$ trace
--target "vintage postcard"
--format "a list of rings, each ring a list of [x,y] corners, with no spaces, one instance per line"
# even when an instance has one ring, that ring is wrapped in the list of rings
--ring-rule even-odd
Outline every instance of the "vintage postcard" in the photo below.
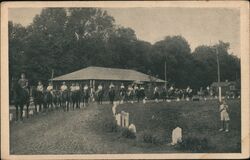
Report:
[[[189,1],[143,1],[116,1],[87,1],[85,2],[5,2],[1,4],[1,159],[187,159],[212,159],[249,158],[249,38],[249,3],[245,1]]]

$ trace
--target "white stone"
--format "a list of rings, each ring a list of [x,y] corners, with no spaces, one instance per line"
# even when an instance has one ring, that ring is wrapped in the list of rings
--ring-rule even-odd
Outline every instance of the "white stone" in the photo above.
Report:
[[[146,103],[146,99],[143,99],[143,104],[145,104]]]
[[[9,116],[10,119],[8,120],[12,121],[13,119],[13,115],[14,114],[10,113],[10,118]]]
[[[181,101],[180,100],[180,98],[177,98],[177,102]]]
[[[178,142],[182,142],[182,129],[179,127],[175,128],[172,132],[172,143],[170,144],[174,145],[178,143]]]
[[[171,102],[171,100],[167,99],[167,102]]]
[[[129,127],[129,113],[125,113],[124,118],[124,127]]]
[[[157,99],[155,99],[155,102],[158,103],[160,101]]]
[[[37,106],[36,111],[39,112],[39,106]]]
[[[189,101],[191,99],[187,98],[186,97],[186,101]]]
[[[29,113],[29,115],[33,115],[34,114],[33,110],[30,110]]]
[[[121,114],[120,113],[115,115],[116,121],[118,126],[121,126]]]
[[[205,102],[207,99],[208,98],[204,98]]]
[[[136,133],[136,128],[134,124],[130,124],[129,127],[128,127],[131,132]]]

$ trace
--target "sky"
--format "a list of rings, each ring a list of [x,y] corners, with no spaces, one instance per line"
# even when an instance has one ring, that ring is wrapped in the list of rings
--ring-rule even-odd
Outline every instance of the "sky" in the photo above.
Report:
[[[180,35],[186,39],[190,45],[192,52],[198,45],[212,45],[216,43],[220,40],[231,43],[229,52],[240,57],[240,12],[238,9],[214,8],[168,8],[164,7],[156,8],[151,8],[104,8],[110,15],[114,17],[116,24],[125,27],[131,27],[135,32],[138,39],[150,42],[151,45],[167,36]],[[17,8],[13,9],[9,9],[9,20],[26,26],[31,23],[35,15],[41,13],[41,8]]]

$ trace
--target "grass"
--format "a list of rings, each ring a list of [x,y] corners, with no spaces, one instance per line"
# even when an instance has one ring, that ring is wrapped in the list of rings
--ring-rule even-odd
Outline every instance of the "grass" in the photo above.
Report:
[[[202,139],[206,138],[210,147],[211,148],[203,150],[199,152],[240,152],[241,150],[240,146],[241,138],[240,108],[240,104],[239,100],[232,100],[227,102],[230,107],[231,112],[230,117],[231,118],[230,125],[230,133],[219,132],[220,124],[220,116],[218,110],[218,105],[216,101],[212,101],[188,102],[172,102],[168,103],[164,102],[157,103],[137,104],[125,104],[118,107],[119,111],[123,110],[130,113],[130,121],[135,124],[137,129],[138,135],[142,134],[146,131],[152,131],[166,143],[171,143],[171,135],[174,128],[178,126],[182,128],[183,132],[183,139],[190,137],[194,137]]]
[[[183,128],[183,139],[191,137],[206,138],[210,147],[199,152],[223,153],[230,152],[240,152],[240,100],[228,101],[231,111],[230,133],[222,133],[218,131],[220,123],[219,118],[218,107],[215,101],[185,102],[172,102],[148,103],[144,105],[140,103],[118,105],[118,111],[124,110],[130,113],[130,121],[136,125],[137,134],[135,139],[127,138],[122,135],[120,127],[114,127],[114,120],[111,109],[112,106],[108,104],[102,105],[92,104],[86,108],[78,110],[66,112],[59,110],[47,113],[46,115],[40,114],[27,119],[22,123],[10,122],[10,154],[91,154],[96,153],[100,154],[127,153],[172,153],[193,152],[190,150],[167,145],[171,142],[171,132],[177,125]],[[142,136],[149,132],[155,138],[154,143],[145,143]]]

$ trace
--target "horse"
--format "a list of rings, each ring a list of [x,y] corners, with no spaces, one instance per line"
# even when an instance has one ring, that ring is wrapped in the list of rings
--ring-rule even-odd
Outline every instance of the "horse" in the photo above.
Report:
[[[71,91],[70,94],[70,101],[72,105],[72,109],[74,110],[75,108],[75,104],[76,106],[76,108],[80,108],[80,91]]]
[[[82,98],[83,96],[82,100],[83,98],[83,103],[84,107],[87,106],[88,106],[89,98],[90,98],[90,94],[88,89],[85,89],[82,93]]]
[[[99,90],[96,92],[97,100],[98,104],[102,104],[104,92],[101,88],[101,90]]]
[[[139,89],[135,89],[134,92],[137,99],[138,104],[139,103],[140,97],[140,90]]]
[[[16,121],[18,121],[18,116],[20,112],[20,119],[22,122],[23,118],[23,108],[25,104],[26,106],[26,116],[28,119],[29,109],[29,105],[30,103],[29,98],[29,94],[28,90],[27,90],[23,88],[17,83],[15,83],[14,86],[14,102],[16,110]],[[19,113],[19,109],[20,107],[20,111]]]
[[[60,95],[60,91],[56,90],[53,90],[52,92],[53,94],[52,95],[53,99],[52,97],[53,101],[53,103],[56,109],[57,108],[61,106]]]
[[[46,111],[51,108],[53,111],[53,97],[51,92],[49,91],[44,91],[43,94],[43,103],[44,107],[46,110]]]
[[[64,110],[65,111],[69,111],[69,106],[70,100],[69,93],[66,89],[65,91],[61,91],[60,97],[60,101],[62,106]]]
[[[44,96],[42,92],[38,91],[37,90],[36,88],[32,88],[32,95],[34,103],[35,108],[35,112],[38,113],[40,111],[42,111],[43,101],[44,100],[43,97]],[[39,106],[39,108],[36,107]]]
[[[115,90],[112,88],[111,88],[108,93],[109,96],[110,104],[113,104],[115,96]]]

